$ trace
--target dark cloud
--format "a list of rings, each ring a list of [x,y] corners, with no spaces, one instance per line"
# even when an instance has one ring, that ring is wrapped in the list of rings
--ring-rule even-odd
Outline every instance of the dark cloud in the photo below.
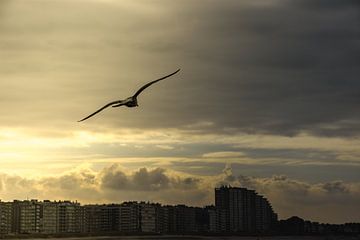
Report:
[[[292,4],[293,4],[308,8],[310,10],[321,10],[326,10],[330,9],[334,11],[337,11],[340,7],[340,9],[344,8],[353,9],[357,7],[360,7],[360,5],[359,1],[355,0],[346,0],[342,1],[332,0],[297,0],[292,2]]]
[[[151,171],[149,171],[145,168],[141,168],[140,170],[133,175],[133,181],[135,185],[139,187],[139,189],[144,190],[155,190],[164,189],[168,188],[170,179],[164,174],[164,169],[157,168]]]
[[[348,187],[344,182],[340,181],[335,181],[327,183],[326,183],[322,185],[322,188],[331,193],[349,193],[349,191]]]
[[[32,123],[36,126],[53,125],[70,128],[72,122],[112,99],[129,95],[145,82],[181,67],[182,71],[171,79],[151,88],[151,92],[144,92],[139,99],[141,110],[115,109],[119,111],[106,110],[101,117],[92,119],[88,124],[95,128],[99,126],[145,128],[162,128],[171,127],[195,130],[194,134],[204,132],[221,132],[229,134],[237,132],[276,134],[292,136],[302,132],[324,136],[356,136],[360,133],[358,108],[360,100],[358,70],[360,50],[359,3],[355,1],[318,0],[274,1],[261,2],[227,0],[221,2],[212,0],[207,2],[195,1],[185,7],[182,1],[153,1],[151,6],[143,0],[141,9],[132,3],[123,4],[94,2],[85,5],[81,2],[54,1],[45,5],[43,11],[20,0],[0,5],[8,14],[0,29],[5,35],[0,41],[7,54],[1,61],[1,72],[5,80],[0,87],[9,90],[2,93],[2,103],[8,114],[0,117],[3,125],[20,125]],[[214,123],[207,126],[195,125],[200,122]],[[31,86],[23,83],[32,79]],[[50,123],[42,119],[54,119]],[[18,18],[11,17],[16,11]],[[27,111],[17,111],[20,107]]]
[[[203,184],[203,179],[191,176],[182,176],[178,174],[170,174],[167,170],[160,168],[149,169],[145,168],[140,168],[133,172],[122,170],[117,163],[102,169],[100,172],[94,172],[88,169],[78,169],[58,176],[48,177],[42,177],[35,180],[24,177],[0,174],[0,193],[5,197],[1,200],[7,200],[31,198],[41,199],[55,199],[60,200],[64,199],[79,200],[83,203],[117,202],[133,200],[144,201],[155,201],[167,204],[183,204],[200,205],[207,201],[209,197],[209,189],[201,189],[201,184]]]
[[[167,173],[165,169],[161,168],[148,169],[146,168],[141,168],[137,171],[133,172],[131,175],[127,175],[120,169],[118,165],[114,164],[108,168],[105,168],[102,173],[101,184],[105,188],[116,190],[143,191],[160,191],[170,189],[197,189],[200,179],[192,177],[186,177],[172,176]]]
[[[114,165],[107,169],[102,178],[102,186],[106,188],[115,189],[122,189],[127,188],[128,180],[127,176],[122,171],[118,171],[116,168],[116,165]]]
[[[192,63],[184,66],[183,72],[179,76],[180,80],[174,81],[169,88],[180,86],[172,97],[161,96],[167,101],[176,103],[176,111],[171,110],[170,106],[159,107],[164,112],[171,112],[174,116],[161,125],[184,124],[188,121],[196,121],[207,120],[216,123],[207,131],[213,131],[231,128],[251,133],[266,133],[292,136],[302,132],[326,136],[340,136],[359,135],[359,116],[357,109],[360,101],[359,82],[357,81],[360,49],[359,39],[360,35],[358,4],[352,1],[341,3],[332,2],[329,7],[323,0],[315,3],[317,10],[309,11],[312,5],[309,1],[283,2],[274,2],[265,6],[242,2],[227,1],[219,3],[213,2],[203,7],[196,5],[191,9],[186,9],[177,13],[176,17],[181,18],[185,16],[194,21],[191,27],[191,35],[186,35],[190,40],[183,42],[183,59]],[[177,96],[184,97],[188,97],[180,100]],[[150,120],[148,124],[155,124]]]
[[[274,5],[263,14],[261,9],[253,9],[253,15],[248,14],[237,19],[233,18],[227,24],[234,26],[239,25],[239,32],[232,33],[230,42],[225,43],[218,39],[214,40],[216,54],[212,56],[224,56],[216,59],[218,64],[225,64],[230,67],[227,74],[220,73],[215,75],[218,79],[210,79],[219,84],[217,92],[209,95],[223,97],[223,110],[218,106],[211,110],[220,110],[220,116],[228,116],[224,119],[215,118],[221,126],[231,126],[247,132],[260,132],[284,135],[292,135],[305,131],[320,135],[350,135],[358,133],[357,128],[352,127],[359,124],[359,116],[355,110],[359,105],[359,83],[356,79],[360,71],[355,69],[359,62],[356,56],[360,52],[357,13],[348,9],[338,9],[336,17],[332,13],[322,12],[309,12],[304,8],[294,8],[290,6]],[[241,26],[242,18],[246,18],[245,25],[255,23],[260,26],[258,32],[241,32]],[[249,43],[243,41],[244,34],[253,38]],[[253,31],[257,28],[249,27]],[[225,23],[222,27],[226,30]]]

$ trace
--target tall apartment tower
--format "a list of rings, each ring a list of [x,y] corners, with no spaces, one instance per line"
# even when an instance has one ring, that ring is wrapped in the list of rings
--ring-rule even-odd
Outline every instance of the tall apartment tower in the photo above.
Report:
[[[277,214],[274,212],[272,207],[268,200],[262,196],[258,196],[256,199],[256,231],[260,233],[265,233],[275,229],[278,218]]]
[[[57,214],[58,219],[57,232],[60,233],[75,233],[80,232],[83,227],[81,225],[82,222],[81,217],[82,216],[81,211],[80,203],[68,201],[60,201],[62,202],[58,202],[58,216]]]
[[[136,202],[125,202],[121,204],[120,205],[120,211],[119,213],[120,217],[119,226],[120,224],[119,230],[126,233],[133,232],[140,232],[140,208],[138,203]]]
[[[57,232],[58,224],[57,219],[58,213],[58,209],[57,202],[52,202],[48,200],[45,200],[41,203],[40,208],[40,232],[43,233],[55,233]]]
[[[120,205],[116,204],[105,204],[101,205],[95,204],[97,205],[87,205],[83,206],[84,216],[84,232],[114,232],[119,231],[119,217]]]
[[[9,202],[4,202],[0,201],[0,235],[5,235],[10,233],[11,231],[12,221],[12,204]]]
[[[158,232],[158,208],[159,208],[158,204],[154,204],[142,202],[140,204],[140,224],[141,232],[149,233],[153,233]]]
[[[255,191],[244,188],[222,186],[222,187],[215,189],[216,224],[217,232],[243,232],[247,233],[266,232],[270,230],[272,221],[273,221],[275,215],[269,202],[263,197],[257,194]]]
[[[195,216],[196,216],[195,208],[184,205],[177,205],[175,206],[176,212],[176,229],[178,233],[191,233],[195,232],[196,228],[195,224],[196,222]]]
[[[41,203],[36,200],[29,200],[21,201],[15,200],[12,204],[12,232],[15,233],[39,233],[40,231],[40,213]]]

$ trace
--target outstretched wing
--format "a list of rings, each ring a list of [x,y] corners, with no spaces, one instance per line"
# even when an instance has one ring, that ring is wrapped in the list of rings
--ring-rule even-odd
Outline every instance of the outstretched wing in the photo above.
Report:
[[[117,100],[119,101],[114,101],[107,104],[93,113],[82,119],[77,122],[81,122],[91,117],[100,112],[106,108],[112,105],[117,104],[121,104],[125,101],[119,100],[121,101]]]
[[[169,77],[175,74],[181,70],[179,68],[178,70],[168,75],[158,79],[150,82],[141,87],[141,88],[132,96],[136,98],[141,92],[151,85],[159,81]]]

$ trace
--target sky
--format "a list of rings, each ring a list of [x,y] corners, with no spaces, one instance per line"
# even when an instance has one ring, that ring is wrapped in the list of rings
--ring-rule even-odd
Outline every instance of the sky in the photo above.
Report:
[[[171,204],[185,204],[195,206],[214,204],[214,188],[223,184],[254,189],[269,200],[281,219],[296,215],[309,220],[333,223],[360,222],[360,67],[360,3],[356,0],[226,0],[222,1],[210,0],[121,0],[0,0],[0,198],[4,201],[29,198],[61,200],[68,199],[88,203],[107,203],[134,200],[142,200]],[[108,102],[129,97],[144,84],[180,69],[180,73],[151,86],[138,97],[139,107],[108,109],[82,123],[76,122]]]

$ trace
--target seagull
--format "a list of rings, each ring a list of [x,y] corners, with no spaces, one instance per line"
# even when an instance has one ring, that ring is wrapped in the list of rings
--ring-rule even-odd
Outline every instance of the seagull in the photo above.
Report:
[[[116,107],[124,106],[129,107],[137,107],[138,105],[137,98],[140,93],[153,84],[159,81],[167,78],[175,74],[181,70],[179,69],[174,72],[170,74],[156,80],[150,82],[141,87],[134,95],[123,100],[121,100],[113,101],[107,104],[93,113],[82,119],[77,122],[81,122],[91,117],[105,109],[109,107],[109,106]]]

